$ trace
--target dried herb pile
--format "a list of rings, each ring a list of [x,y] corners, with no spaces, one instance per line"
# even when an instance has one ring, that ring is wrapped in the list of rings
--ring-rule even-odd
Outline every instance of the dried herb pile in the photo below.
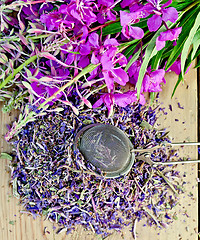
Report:
[[[74,144],[74,139],[78,131],[85,125],[93,123],[108,123],[116,126],[125,131],[131,140],[135,149],[149,148],[157,145],[164,141],[169,141],[164,130],[160,131],[156,129],[157,111],[148,106],[144,107],[139,104],[133,105],[133,104],[128,107],[116,107],[112,118],[108,118],[106,114],[106,107],[94,109],[82,110],[78,116],[71,111],[70,107],[66,107],[62,112],[49,112],[44,116],[40,116],[33,122],[29,122],[12,141],[16,154],[11,166],[12,180],[14,195],[19,198],[27,212],[35,216],[43,214],[48,219],[59,224],[60,228],[59,231],[65,229],[68,234],[77,225],[82,225],[86,228],[104,237],[114,230],[121,230],[126,226],[132,223],[135,219],[140,220],[144,217],[149,225],[156,225],[163,228],[175,218],[173,209],[178,201],[177,193],[183,192],[177,182],[180,176],[174,167],[169,168],[159,165],[157,167],[151,166],[140,159],[141,153],[136,153],[136,160],[130,172],[125,176],[115,179],[107,179],[95,173],[93,166],[87,164],[83,158],[79,151],[74,152],[73,148]],[[167,148],[163,146],[154,151],[150,157],[155,161],[171,161],[178,159],[177,153],[172,149]],[[132,229],[134,235],[135,230]]]

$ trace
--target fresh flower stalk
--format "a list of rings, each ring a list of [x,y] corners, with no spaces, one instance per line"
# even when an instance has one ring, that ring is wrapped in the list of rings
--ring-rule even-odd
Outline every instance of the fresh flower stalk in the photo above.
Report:
[[[173,94],[190,67],[192,61],[197,58],[200,53],[199,38],[200,6],[199,1],[174,1],[149,0],[143,3],[139,0],[125,1],[103,0],[89,1],[82,0],[78,2],[74,0],[68,1],[25,1],[2,1],[1,14],[1,39],[2,49],[0,50],[1,76],[0,88],[8,93],[7,95],[12,96],[8,101],[8,105],[15,102],[15,97],[7,88],[12,85],[21,92],[28,92],[29,96],[21,94],[25,97],[17,102],[24,101],[38,107],[47,103],[51,106],[57,101],[69,103],[73,89],[77,89],[77,94],[87,106],[98,107],[103,104],[107,107],[109,117],[113,114],[114,105],[125,106],[138,101],[142,104],[146,104],[143,93],[149,92],[153,100],[158,92],[162,91],[162,86],[165,82],[165,72],[174,71],[179,75]],[[86,73],[83,78],[74,80],[81,72],[93,65],[97,66],[93,70]],[[131,91],[123,92],[124,85],[131,84]],[[99,92],[92,91],[99,88]],[[17,14],[17,19],[13,16]],[[190,51],[189,46],[193,46]]]

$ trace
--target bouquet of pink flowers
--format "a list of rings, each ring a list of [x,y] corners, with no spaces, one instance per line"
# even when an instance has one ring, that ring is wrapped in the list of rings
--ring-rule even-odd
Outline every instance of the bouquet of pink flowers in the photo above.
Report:
[[[25,123],[40,112],[57,102],[68,105],[78,114],[80,107],[86,106],[96,108],[105,103],[108,110],[108,116],[112,115],[114,105],[123,106],[139,101],[141,104],[145,104],[144,92],[149,92],[153,100],[158,92],[162,91],[162,86],[165,82],[165,72],[173,71],[180,76],[174,91],[182,80],[192,61],[199,56],[200,52],[200,12],[200,1],[188,1],[176,0],[172,1],[150,0],[145,1],[135,0],[106,0],[66,0],[60,1],[42,0],[30,1],[26,0],[20,1],[2,0],[1,7],[0,72],[1,76],[0,89],[0,100],[6,101],[3,109],[4,113],[14,108],[20,108],[24,102],[32,106],[25,110],[27,116],[21,117],[20,124]],[[130,85],[129,91],[124,91],[124,85]],[[80,100],[78,105],[74,102],[74,98]],[[20,127],[17,123],[15,130]],[[38,110],[32,112],[33,108]]]

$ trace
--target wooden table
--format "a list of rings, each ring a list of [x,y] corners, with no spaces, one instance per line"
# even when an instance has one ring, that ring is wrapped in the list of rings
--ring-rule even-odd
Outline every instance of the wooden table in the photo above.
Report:
[[[39,217],[35,220],[30,216],[19,212],[24,209],[19,204],[19,200],[12,197],[12,190],[9,184],[9,160],[0,160],[0,239],[5,240],[41,240],[45,239],[52,240],[54,239],[59,240],[63,239],[70,240],[91,240],[102,239],[91,232],[87,232],[79,226],[73,234],[67,235],[63,232],[56,235],[54,228],[58,228],[56,225]],[[173,99],[171,99],[171,94],[178,77],[172,73],[168,73],[166,77],[167,84],[164,86],[163,91],[160,96],[161,107],[165,107],[168,114],[166,115],[163,114],[159,119],[161,128],[166,127],[169,131],[173,141],[197,141],[197,71],[192,68],[186,76],[184,84],[181,83]],[[197,175],[198,173],[197,164],[184,164],[175,168],[181,172],[182,178],[187,184],[185,186],[185,193],[180,196],[180,202],[176,209],[178,219],[166,229],[159,230],[153,227],[143,227],[144,222],[137,223],[137,239],[142,240],[198,240],[198,200]],[[7,114],[0,113],[0,122],[1,126],[0,131],[1,135],[0,152],[11,152],[10,146],[5,142],[3,137],[6,132],[6,123],[10,123],[14,118],[17,113]],[[108,240],[129,240],[133,239],[128,227],[121,233],[116,233],[109,237]],[[188,146],[180,149],[180,155],[193,159],[197,159],[197,148]],[[170,104],[172,107],[172,112],[169,108]],[[180,108],[179,104],[184,107],[184,109]]]

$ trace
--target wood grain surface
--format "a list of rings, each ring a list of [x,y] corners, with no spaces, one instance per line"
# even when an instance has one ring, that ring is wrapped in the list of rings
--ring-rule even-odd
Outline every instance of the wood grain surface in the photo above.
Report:
[[[63,232],[56,234],[57,225],[45,220],[41,216],[34,219],[26,213],[21,213],[24,207],[19,205],[19,200],[13,197],[12,193],[12,189],[9,184],[9,160],[0,160],[0,239],[3,240],[62,240],[96,240],[101,239],[92,232],[87,232],[79,226],[73,234],[67,235]],[[172,73],[168,73],[166,77],[167,82],[160,96],[160,101],[161,107],[165,107],[165,111],[169,113],[166,115],[162,113],[159,119],[160,128],[166,128],[170,131],[170,135],[173,141],[197,141],[197,72],[192,67],[185,78],[185,82],[181,83],[173,99],[171,99],[171,94],[177,79],[176,75]],[[143,226],[144,222],[137,223],[137,239],[142,240],[198,240],[197,230],[198,224],[198,199],[197,178],[198,168],[197,164],[184,164],[176,167],[176,170],[180,171],[182,177],[179,181],[185,181],[185,193],[180,195],[180,203],[176,206],[177,220],[172,223],[167,229],[157,229],[154,227],[149,227]],[[11,115],[0,113],[0,132],[1,136],[0,149],[1,152],[11,152],[11,148],[4,140],[4,135],[6,132],[6,124],[12,122],[17,113],[13,112]],[[122,233],[115,233],[106,239],[108,240],[129,240],[133,239],[129,228],[125,228]],[[193,159],[197,159],[197,147],[186,146],[180,148],[180,155]],[[169,108],[170,104],[172,108],[172,112]],[[182,107],[184,108],[180,108],[179,103]],[[1,103],[0,108],[3,107]]]

